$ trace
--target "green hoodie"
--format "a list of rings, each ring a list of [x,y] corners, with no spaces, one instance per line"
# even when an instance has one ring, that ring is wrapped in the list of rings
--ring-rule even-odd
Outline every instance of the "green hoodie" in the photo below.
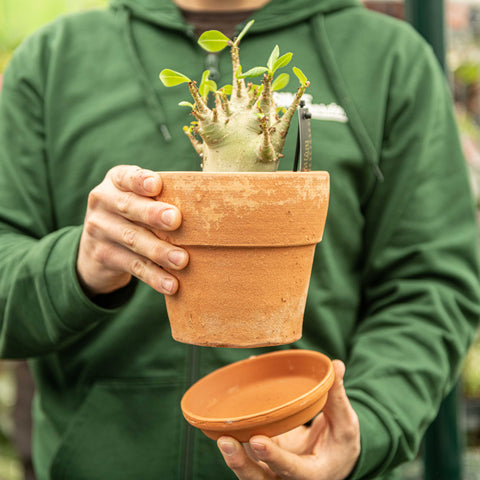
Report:
[[[162,68],[172,68],[199,80],[207,59],[176,7],[168,0],[114,0],[110,9],[63,17],[37,32],[18,48],[5,74],[0,106],[0,355],[5,358],[28,358],[38,388],[34,403],[34,458],[39,480],[150,480],[235,478],[223,461],[214,442],[187,426],[180,411],[180,398],[192,381],[221,366],[260,351],[192,347],[172,341],[163,296],[138,281],[93,303],[84,296],[75,273],[76,256],[88,194],[115,164],[135,164],[154,170],[198,170],[200,162],[180,127],[189,122],[187,110],[176,105],[189,97],[185,87],[166,89],[157,78]],[[292,347],[318,350],[347,362],[345,387],[360,420],[362,452],[352,478],[372,478],[415,456],[423,434],[442,399],[455,382],[463,356],[476,331],[480,302],[474,209],[446,82],[429,48],[406,24],[366,10],[355,0],[273,0],[254,15],[255,24],[243,40],[240,54],[245,70],[265,61],[276,43],[282,52],[290,51],[311,82],[306,103],[312,113],[313,169],[331,172],[331,199],[324,239],[317,249],[304,322],[304,337]],[[218,83],[230,83],[229,53],[221,53],[217,66],[208,60],[219,73]],[[289,135],[280,169],[291,170],[295,147],[295,131]],[[277,100],[288,100],[297,87],[289,85]]]

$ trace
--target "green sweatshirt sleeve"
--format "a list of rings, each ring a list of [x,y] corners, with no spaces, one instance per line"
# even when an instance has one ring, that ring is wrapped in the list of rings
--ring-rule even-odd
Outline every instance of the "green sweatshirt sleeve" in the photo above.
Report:
[[[444,76],[429,49],[420,44],[413,58],[408,51],[396,64],[390,92],[380,164],[386,181],[376,186],[366,209],[366,254],[363,278],[363,306],[358,327],[352,341],[345,382],[348,395],[360,419],[362,452],[352,479],[372,478],[415,456],[426,428],[433,419],[442,399],[455,384],[463,358],[478,328],[480,293],[477,246],[478,238],[474,206],[466,167],[459,142],[450,95]]]
[[[50,195],[51,188],[48,178],[48,139],[45,134],[44,117],[43,81],[46,75],[42,64],[48,51],[37,36],[18,50],[4,76],[3,88],[0,94],[0,358],[21,358],[36,356],[54,351],[100,321],[107,319],[114,314],[114,310],[98,307],[83,294],[75,273],[76,256],[82,226],[57,227]]]

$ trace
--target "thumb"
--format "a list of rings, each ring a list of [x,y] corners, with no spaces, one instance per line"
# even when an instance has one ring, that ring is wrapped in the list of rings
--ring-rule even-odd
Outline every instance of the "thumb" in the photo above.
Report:
[[[314,457],[309,455],[300,456],[283,449],[269,438],[264,436],[255,436],[250,439],[249,444],[251,451],[258,461],[262,461],[276,474],[283,479],[309,479],[313,478],[315,468]]]
[[[335,379],[333,385],[328,394],[327,401],[323,409],[324,414],[332,424],[339,428],[343,426],[347,427],[353,423],[351,422],[357,423],[357,417],[350,403],[344,388],[343,380],[346,368],[344,363],[339,360],[333,360],[333,365],[335,373]]]

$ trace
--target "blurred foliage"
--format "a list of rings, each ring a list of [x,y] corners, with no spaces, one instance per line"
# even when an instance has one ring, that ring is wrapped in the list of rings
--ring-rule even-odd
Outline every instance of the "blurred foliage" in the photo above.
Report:
[[[62,14],[69,13],[90,8],[105,7],[109,0],[0,0],[0,73],[3,71],[11,56],[14,50],[24,38],[41,26]]]
[[[454,72],[454,76],[458,81],[462,82],[464,86],[468,86],[473,84],[479,81],[480,77],[480,65],[476,62],[470,61],[466,61],[456,68]]]
[[[455,107],[457,120],[463,149],[470,175],[471,184],[477,208],[477,219],[479,223],[479,237],[480,235],[480,63],[467,58],[453,70]],[[470,349],[465,361],[462,373],[463,394],[468,398],[480,398],[480,330],[475,342]]]
[[[16,399],[16,385],[13,364],[6,362],[0,362],[0,479],[17,480],[22,480],[23,476],[22,466],[15,451],[10,442],[13,433],[14,425],[12,417],[12,412]]]
[[[480,337],[476,341],[470,349],[466,358],[462,375],[464,394],[470,398],[480,398]]]

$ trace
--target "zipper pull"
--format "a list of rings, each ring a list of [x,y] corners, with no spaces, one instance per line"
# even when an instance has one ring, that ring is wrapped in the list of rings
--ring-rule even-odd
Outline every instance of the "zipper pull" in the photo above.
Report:
[[[209,78],[217,83],[220,79],[219,62],[219,58],[217,53],[207,53],[205,59],[205,70],[209,70],[210,72]]]

